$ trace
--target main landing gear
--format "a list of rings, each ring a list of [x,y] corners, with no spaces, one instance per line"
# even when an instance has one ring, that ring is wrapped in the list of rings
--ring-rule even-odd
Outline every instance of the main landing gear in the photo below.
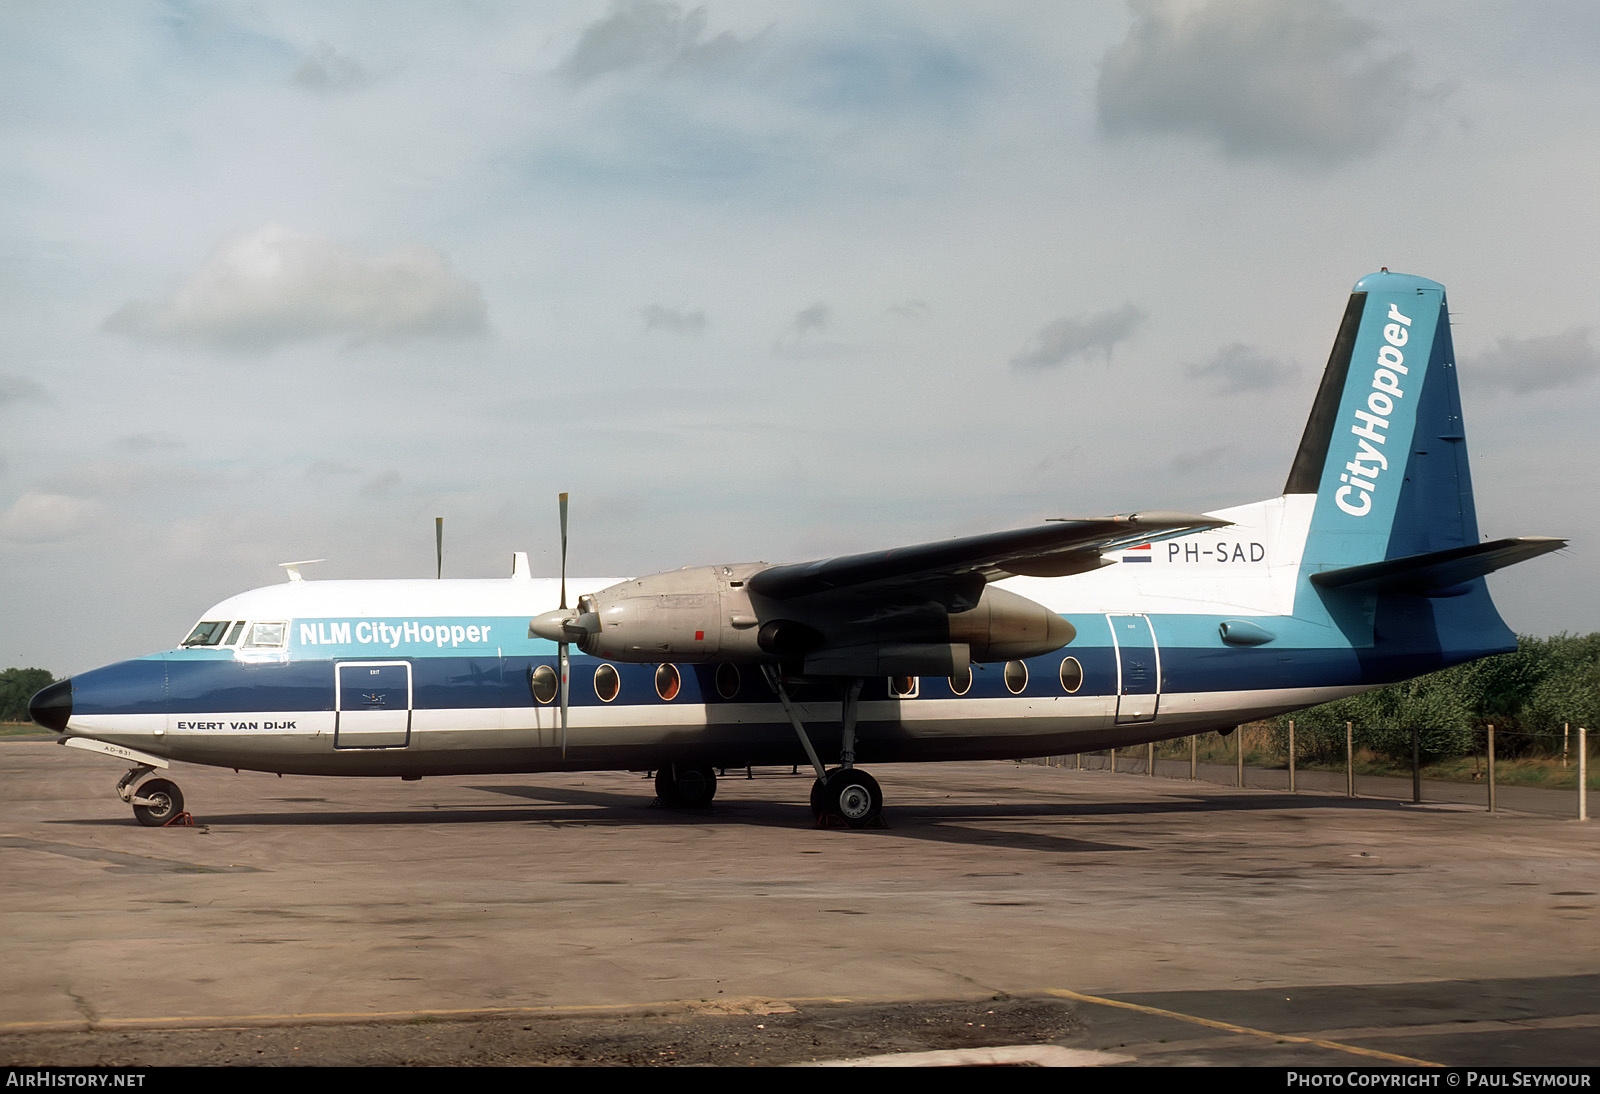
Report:
[[[183,823],[188,816],[184,811],[184,799],[178,785],[166,779],[152,779],[144,783],[135,791],[131,789],[133,783],[154,769],[150,766],[141,764],[132,768],[116,786],[117,795],[132,805],[135,818],[144,827],[162,827]]]
[[[850,828],[862,828],[882,824],[883,795],[878,783],[870,774],[854,767],[854,747],[858,700],[863,683],[860,678],[852,679],[847,684],[841,712],[843,735],[839,766],[831,770],[825,769],[785,688],[780,671],[766,665],[763,670],[777,694],[817,775],[810,797],[811,808],[818,825],[841,824]]]
[[[851,767],[841,767],[829,771],[814,783],[811,793],[811,809],[819,825],[837,820],[850,828],[868,827],[880,821],[883,803],[882,792],[876,780],[867,772]]]
[[[702,808],[710,805],[716,790],[716,774],[712,768],[705,766],[670,764],[656,771],[655,780],[657,799],[662,805],[679,808]]]

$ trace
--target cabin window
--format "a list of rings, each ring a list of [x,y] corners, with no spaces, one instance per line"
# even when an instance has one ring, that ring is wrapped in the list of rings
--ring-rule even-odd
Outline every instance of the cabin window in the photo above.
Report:
[[[720,663],[716,670],[715,680],[718,693],[723,699],[733,699],[739,691],[741,680],[738,668],[730,663]]]
[[[204,621],[198,624],[182,644],[183,647],[208,647],[220,644],[228,629],[231,621]]]
[[[1060,671],[1060,678],[1063,689],[1070,694],[1074,694],[1081,688],[1083,681],[1083,671],[1080,663],[1073,657],[1067,657],[1062,661]]]
[[[915,697],[918,692],[918,678],[911,676],[891,676],[889,680],[889,691],[891,698],[906,698]]]
[[[966,694],[970,689],[972,682],[972,675],[970,665],[959,675],[951,676],[948,681],[951,690],[954,695],[961,696]]]
[[[610,702],[616,698],[620,689],[620,678],[616,668],[609,664],[602,664],[596,668],[594,675],[594,686],[597,696],[604,702]]]
[[[1024,662],[1012,660],[1006,663],[1004,673],[1004,679],[1008,690],[1015,694],[1023,693],[1028,681],[1028,670]]]
[[[533,696],[538,703],[545,704],[551,703],[557,696],[559,684],[558,675],[554,668],[547,664],[541,664],[533,669],[530,674],[530,685]]]
[[[283,622],[258,622],[251,626],[244,645],[245,649],[280,648],[284,645],[287,624]]]
[[[670,701],[677,697],[681,688],[681,675],[674,665],[665,663],[658,666],[655,675],[655,686],[659,697],[665,701]]]

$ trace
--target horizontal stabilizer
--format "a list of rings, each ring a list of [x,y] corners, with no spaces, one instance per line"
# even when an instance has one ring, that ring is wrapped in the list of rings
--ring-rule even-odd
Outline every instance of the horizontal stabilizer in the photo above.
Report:
[[[1568,540],[1552,537],[1529,536],[1510,538],[1311,574],[1309,579],[1320,588],[1364,592],[1399,593],[1426,596],[1449,596],[1460,592],[1466,583],[1500,569],[1565,547]]]

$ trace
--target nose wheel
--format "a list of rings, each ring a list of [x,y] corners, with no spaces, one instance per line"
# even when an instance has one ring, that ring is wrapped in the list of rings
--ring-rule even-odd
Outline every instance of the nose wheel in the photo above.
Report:
[[[184,800],[179,787],[167,779],[152,779],[140,786],[131,799],[135,817],[141,825],[149,827],[165,827],[185,815],[183,810]]]

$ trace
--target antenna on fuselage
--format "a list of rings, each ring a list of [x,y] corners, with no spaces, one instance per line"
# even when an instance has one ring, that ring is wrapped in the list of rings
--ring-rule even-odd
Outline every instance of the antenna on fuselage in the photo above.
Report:
[[[319,558],[315,559],[281,563],[279,565],[286,570],[289,582],[301,582],[305,580],[298,569],[299,566],[325,561],[325,559]]]

